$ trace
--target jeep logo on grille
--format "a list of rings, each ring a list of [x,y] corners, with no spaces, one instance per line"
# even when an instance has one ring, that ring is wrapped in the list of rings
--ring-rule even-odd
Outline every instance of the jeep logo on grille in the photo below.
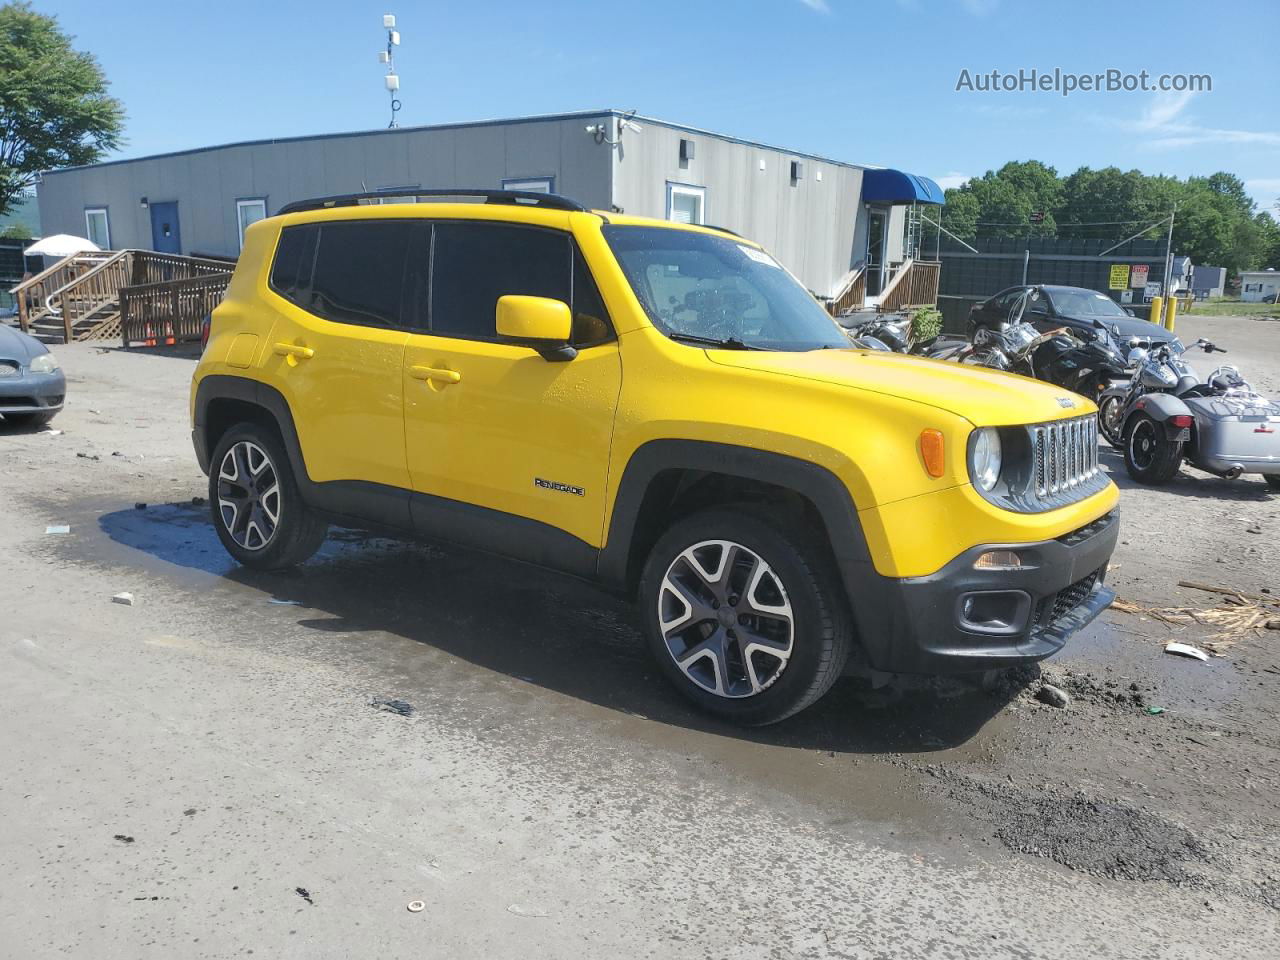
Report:
[[[585,491],[583,487],[546,480],[542,478],[535,477],[534,482],[535,486],[541,488],[563,493],[573,494],[580,497],[585,496]]]
[[[1068,397],[1060,397],[1055,398],[1061,408],[1073,408],[1077,405],[1074,400]]]

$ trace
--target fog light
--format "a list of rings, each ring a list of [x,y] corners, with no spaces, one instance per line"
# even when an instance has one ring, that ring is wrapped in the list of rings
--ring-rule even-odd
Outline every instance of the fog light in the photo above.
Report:
[[[1025,629],[1030,615],[1031,598],[1026,592],[1018,590],[975,592],[962,595],[957,606],[958,624],[962,629],[973,633],[1003,635],[1011,635],[1019,633]]]
[[[993,550],[981,554],[974,563],[974,569],[981,570],[1013,570],[1022,568],[1023,564],[1020,555],[1014,551],[1002,550]]]

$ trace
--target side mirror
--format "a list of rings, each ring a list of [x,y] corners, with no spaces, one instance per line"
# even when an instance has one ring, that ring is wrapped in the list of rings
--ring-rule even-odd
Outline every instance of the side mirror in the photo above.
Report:
[[[505,295],[498,299],[496,309],[496,330],[500,337],[532,348],[549,361],[572,360],[577,354],[576,349],[569,344],[572,328],[572,318],[569,306],[562,301],[549,298],[518,295]]]
[[[1133,310],[1129,308],[1125,308],[1124,313],[1131,317],[1135,317],[1136,315]]]

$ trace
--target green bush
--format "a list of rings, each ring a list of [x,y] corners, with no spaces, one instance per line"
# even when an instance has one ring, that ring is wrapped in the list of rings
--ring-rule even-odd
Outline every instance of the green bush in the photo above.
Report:
[[[941,312],[933,307],[921,307],[913,312],[911,318],[911,341],[917,344],[937,337],[942,332],[943,320]]]

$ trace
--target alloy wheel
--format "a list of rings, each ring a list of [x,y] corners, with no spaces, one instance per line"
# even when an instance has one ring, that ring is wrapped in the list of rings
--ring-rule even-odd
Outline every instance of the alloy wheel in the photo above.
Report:
[[[224,456],[219,468],[217,488],[219,512],[226,530],[236,544],[246,550],[255,551],[265,548],[271,541],[278,527],[281,509],[279,480],[274,465],[262,448],[250,441],[240,441],[231,446]]]
[[[794,615],[782,580],[761,556],[741,544],[724,540],[708,540],[692,545],[680,553],[668,567],[659,590],[657,615],[665,647],[679,669],[699,688],[723,698],[742,698],[757,695],[776,682],[788,665],[794,646]]]
[[[1129,445],[1129,456],[1131,461],[1137,469],[1143,470],[1149,469],[1155,461],[1158,442],[1154,425],[1150,420],[1140,420],[1134,427],[1130,434]]]

